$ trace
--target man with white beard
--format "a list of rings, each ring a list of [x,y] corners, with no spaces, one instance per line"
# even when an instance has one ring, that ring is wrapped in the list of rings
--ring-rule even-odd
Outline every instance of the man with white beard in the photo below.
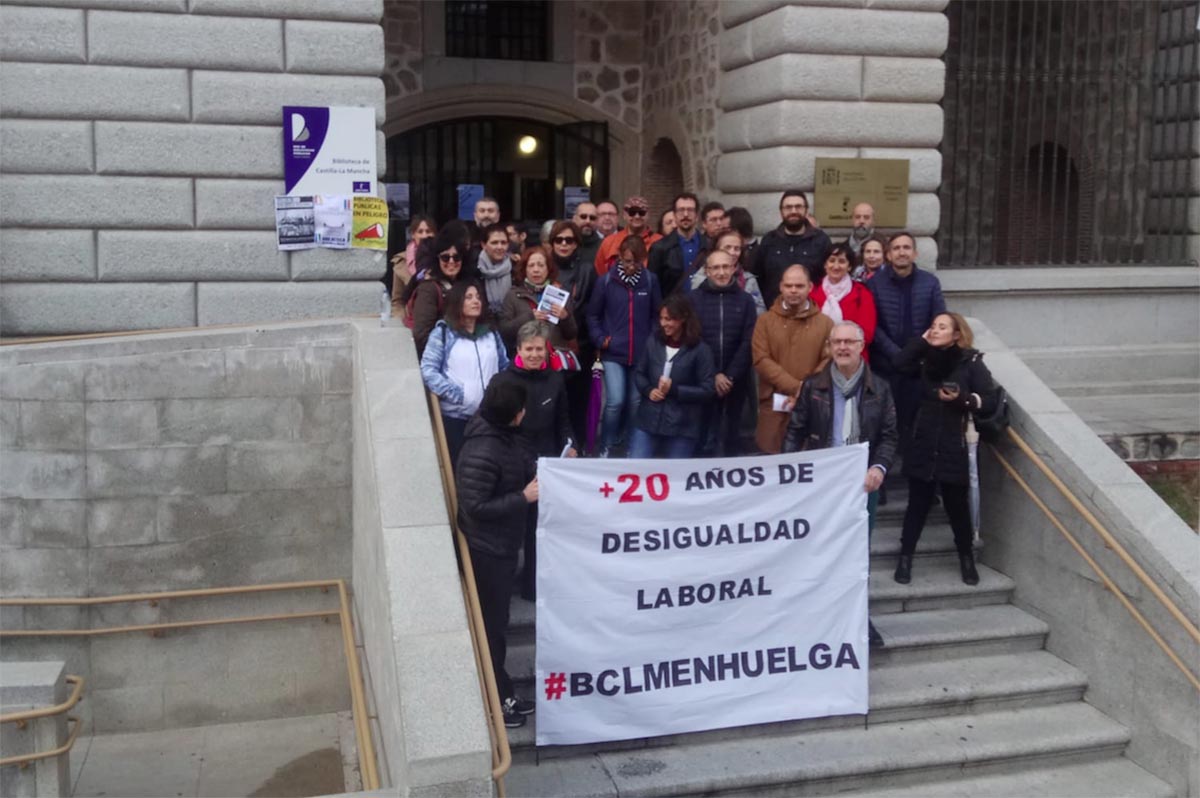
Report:
[[[858,258],[861,258],[861,249],[864,243],[875,231],[875,210],[869,203],[863,202],[855,205],[852,214],[852,230],[846,241],[847,244]]]

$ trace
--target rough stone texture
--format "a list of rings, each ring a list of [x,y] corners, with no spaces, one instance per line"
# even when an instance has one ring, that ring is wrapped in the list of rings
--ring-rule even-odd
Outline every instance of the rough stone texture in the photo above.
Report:
[[[41,334],[46,335],[195,326],[195,285],[188,283],[165,284],[149,283],[98,284],[94,283],[7,283],[0,290],[0,333],[11,335]]]
[[[283,39],[281,23],[276,20],[243,18],[235,19],[189,15],[92,11],[88,16],[88,50],[92,63],[279,71],[283,68]]]
[[[857,101],[864,95],[863,58],[859,56],[787,53],[763,61],[759,61],[725,72],[722,77],[721,100],[722,108],[727,111],[785,99],[801,99]]]
[[[383,27],[385,42],[385,62],[383,72],[383,79],[387,96],[398,98],[422,91],[422,47],[423,3],[418,0],[391,0],[384,5]]]
[[[351,344],[345,324],[163,334],[54,345],[7,347],[0,359],[0,424],[5,450],[0,480],[3,538],[0,579],[5,595],[89,595],[343,577],[350,575],[350,438]],[[321,711],[347,709],[349,702],[339,629],[320,620],[169,633],[161,638],[137,635],[79,640],[85,654],[69,666],[89,679],[89,697],[113,690],[99,705],[122,707],[107,718],[96,708],[96,730],[134,730],[197,724],[219,719],[289,715],[315,707]],[[260,597],[165,601],[156,606],[115,605],[90,612],[25,612],[21,621],[26,628],[101,626],[331,608],[337,597],[312,592]],[[13,658],[39,658],[61,649],[61,641],[25,641],[4,647],[2,670]],[[278,684],[261,682],[266,662]]]
[[[97,122],[95,126],[96,170],[102,174],[141,174],[243,177],[277,177],[283,174],[283,159],[280,144],[283,132],[279,127],[121,122]]]
[[[68,694],[66,663],[58,659],[41,662],[7,662],[0,679],[0,706],[5,712],[47,708],[63,702]],[[58,796],[71,794],[69,753],[24,767],[7,766],[0,774],[0,792],[7,796]],[[63,715],[34,719],[26,725],[6,724],[0,730],[0,747],[9,755],[28,754],[57,748],[67,740],[67,720]]]
[[[910,102],[939,102],[943,97],[945,85],[945,63],[938,59],[926,58],[868,57],[863,58],[862,85],[862,96],[864,100]]]
[[[199,283],[197,303],[197,320],[200,325],[243,323],[259,319],[298,320],[378,313],[381,285],[375,279],[355,282],[271,283]],[[370,257],[362,253],[341,253],[350,256]]]
[[[6,119],[0,121],[0,172],[57,173],[88,173],[93,171],[93,149],[91,124],[87,122]]]
[[[278,251],[273,232],[197,231],[193,232],[119,231],[99,231],[98,238],[99,279],[106,281],[180,281],[288,279],[288,253]]]
[[[685,5],[673,3],[647,3],[643,37],[648,44],[645,61],[643,152],[650,153],[662,138],[669,140],[680,153],[683,169],[683,187],[709,198],[721,188],[716,181],[716,168],[719,151],[715,133],[719,117],[720,77],[719,60],[720,42],[717,0],[700,0]],[[664,207],[652,207],[652,213],[659,213]]]
[[[291,280],[290,256],[274,246],[272,198],[282,192],[281,105],[358,105],[374,107],[377,127],[384,122],[383,65],[382,0],[57,0],[44,3],[18,1],[0,6],[0,94],[4,116],[0,126],[0,332],[7,335],[75,333],[197,325],[202,314],[208,320],[269,321],[271,308],[279,308],[280,317],[331,316],[375,310],[378,298],[372,288],[383,269],[342,252],[343,260],[314,258],[315,268],[297,270],[310,285],[282,303],[254,298],[225,310],[208,303],[200,314],[199,287],[209,281]],[[384,165],[384,138],[377,132],[377,159]],[[154,236],[152,230],[214,230]],[[315,283],[333,280],[327,292]]]
[[[349,253],[325,249],[290,252],[291,279],[295,281],[368,279],[381,277],[386,270],[386,258],[383,252],[362,251]]]
[[[196,225],[201,228],[274,230],[273,196],[285,193],[283,180],[232,180],[196,179]]]
[[[9,61],[39,61],[65,63],[83,63],[86,59],[84,11],[67,9],[0,7],[0,58]]]
[[[380,74],[384,66],[384,52],[383,31],[379,25],[321,21],[287,20],[284,24],[286,48],[286,71],[325,74],[354,74],[375,76]]]
[[[93,280],[96,275],[94,232],[88,230],[0,228],[0,280],[54,281],[61,280]]]
[[[604,113],[636,130],[642,127],[643,64],[645,60],[643,39],[644,15],[654,5],[620,0],[600,0],[596,2],[575,4],[574,16],[575,42],[574,97],[594,106]]]

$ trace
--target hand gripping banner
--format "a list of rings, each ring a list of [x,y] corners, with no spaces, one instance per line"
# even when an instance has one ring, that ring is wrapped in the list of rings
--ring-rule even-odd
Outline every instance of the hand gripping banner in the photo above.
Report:
[[[681,460],[540,459],[539,468],[536,689],[538,746],[636,738],[814,717],[868,712],[868,543],[866,497],[867,445],[862,445],[765,457]]]

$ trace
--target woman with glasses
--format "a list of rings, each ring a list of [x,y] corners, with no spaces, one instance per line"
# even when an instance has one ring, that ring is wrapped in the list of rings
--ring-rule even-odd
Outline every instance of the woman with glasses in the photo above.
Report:
[[[425,262],[419,262],[417,267],[425,272],[424,278],[417,282],[412,303],[413,337],[420,357],[423,353],[428,339],[438,320],[442,318],[447,294],[454,284],[464,279],[463,268],[467,242],[455,234],[455,229],[448,225],[434,239],[432,245],[427,244],[419,249]]]
[[[495,375],[509,366],[509,359],[499,333],[489,325],[486,302],[481,288],[473,282],[459,281],[446,293],[445,318],[435,324],[421,358],[421,374],[426,387],[439,397],[443,422],[452,465],[456,465],[467,423],[478,409],[488,384]]]
[[[598,279],[587,309],[588,331],[604,365],[603,377],[605,393],[600,456],[607,457],[620,440],[628,441],[638,401],[632,373],[654,325],[655,315],[661,302],[661,292],[657,278],[645,268],[646,248],[640,236],[626,237],[620,248],[618,266]]]

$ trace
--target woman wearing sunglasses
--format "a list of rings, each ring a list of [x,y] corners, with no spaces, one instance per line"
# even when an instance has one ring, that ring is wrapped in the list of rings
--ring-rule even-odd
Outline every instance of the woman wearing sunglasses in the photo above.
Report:
[[[437,234],[432,245],[423,247],[419,251],[426,261],[417,264],[419,269],[425,271],[425,278],[417,284],[412,304],[413,336],[419,357],[423,354],[429,336],[437,322],[443,317],[446,296],[451,287],[464,278],[463,261],[466,250],[466,241],[455,234],[455,228],[448,226]]]

